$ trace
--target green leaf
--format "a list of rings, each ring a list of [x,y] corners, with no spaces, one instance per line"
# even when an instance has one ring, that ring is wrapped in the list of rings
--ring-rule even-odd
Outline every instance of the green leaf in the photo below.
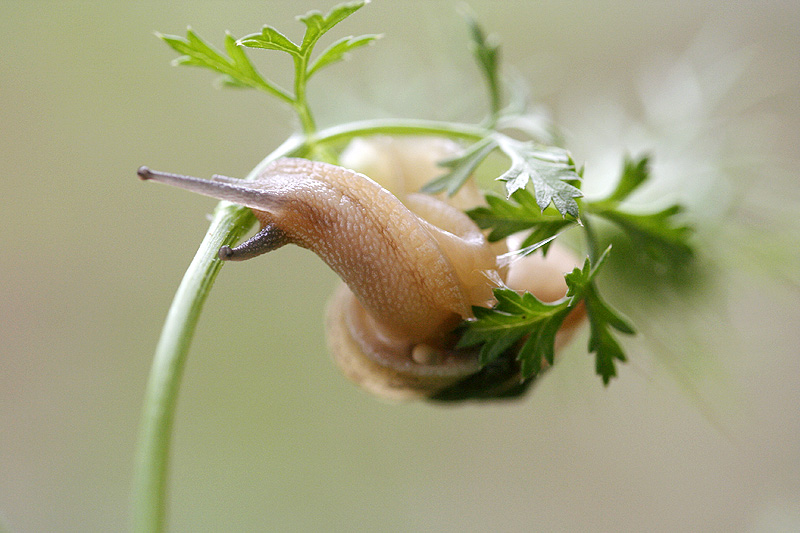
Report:
[[[438,165],[452,169],[449,172],[433,180],[422,187],[421,191],[430,194],[435,194],[444,191],[450,196],[454,195],[469,178],[479,166],[498,145],[492,137],[485,137],[469,147],[459,156],[440,162]]]
[[[238,78],[229,76],[224,80],[227,85],[235,86],[248,87],[247,84],[242,83],[242,80],[258,80],[257,83],[267,83],[256,70],[245,53],[244,49],[236,44],[236,40],[231,34],[226,34],[225,45],[226,52],[235,66],[239,74]]]
[[[261,89],[274,94],[285,101],[291,98],[286,91],[266,80],[257,72],[250,61],[244,53],[236,44],[236,40],[231,34],[226,34],[225,47],[228,57],[201,39],[190,27],[185,38],[171,35],[158,34],[156,35],[182,56],[174,60],[174,64],[199,67],[208,69],[223,75],[223,81],[226,85]]]
[[[297,45],[272,26],[263,26],[261,33],[247,35],[239,40],[238,44],[248,47],[282,51],[291,55],[294,63],[294,94],[287,94],[288,99],[297,113],[304,132],[308,135],[316,131],[316,125],[306,98],[306,87],[309,77],[326,65],[342,60],[349,51],[373,42],[378,36],[370,35],[340,39],[327,48],[312,64],[311,58],[315,45],[323,35],[343,20],[365,5],[368,0],[361,0],[335,6],[325,15],[315,10],[297,18],[307,27],[301,44]]]
[[[309,67],[307,76],[311,77],[315,72],[324,67],[347,58],[347,54],[354,49],[371,44],[382,36],[375,34],[370,34],[357,37],[349,36],[338,40],[332,44],[317,57]]]
[[[272,26],[264,25],[260,34],[250,34],[243,37],[238,40],[237,44],[251,48],[257,48],[282,51],[298,57],[302,56],[301,48]]]
[[[297,18],[306,25],[307,29],[300,48],[303,52],[310,51],[319,39],[337,24],[351,15],[366,4],[367,0],[358,1],[340,4],[335,6],[324,16],[320,11],[313,10],[302,16]]]
[[[487,83],[490,99],[491,123],[495,124],[500,112],[502,95],[499,78],[499,45],[493,36],[487,36],[477,21],[473,13],[465,6],[460,11],[469,26],[473,54],[476,58]]]
[[[642,156],[639,160],[634,160],[628,157],[625,158],[623,169],[620,179],[615,189],[604,201],[608,202],[617,203],[624,200],[635,190],[642,184],[650,178],[650,160],[649,156]]]
[[[658,212],[650,214],[634,214],[619,210],[604,210],[596,213],[600,216],[617,224],[630,238],[636,247],[642,250],[654,259],[663,262],[675,262],[680,263],[694,256],[694,250],[690,243],[693,230],[690,226],[681,223],[677,220],[677,216],[684,211],[681,205],[673,205]]]
[[[582,192],[570,182],[577,182],[581,179],[568,152],[556,147],[537,147],[532,143],[522,142],[497,134],[498,146],[511,160],[511,167],[497,179],[506,182],[506,189],[509,196],[518,190],[526,188],[530,183],[533,187],[537,205],[543,211],[552,203],[562,216],[568,214],[579,220],[579,208],[575,198],[582,197]]]
[[[635,334],[634,328],[623,317],[602,300],[594,283],[595,276],[599,268],[605,260],[611,248],[610,245],[592,267],[588,258],[581,269],[576,267],[573,271],[565,276],[568,288],[567,296],[572,303],[584,300],[590,327],[589,351],[596,354],[596,371],[607,385],[612,377],[616,376],[616,370],[615,361],[626,361],[626,356],[610,330],[614,329],[625,334]]]
[[[510,289],[498,288],[493,291],[498,304],[492,309],[477,307],[472,308],[476,319],[465,322],[458,346],[463,348],[481,345],[480,360],[483,365],[488,364],[515,346],[518,342],[523,341],[521,346],[517,349],[516,358],[520,361],[523,380],[537,375],[542,366],[542,358],[552,364],[554,349],[555,335],[571,307],[565,298],[553,303],[543,303],[528,292],[520,294]]]
[[[626,233],[636,246],[654,259],[663,262],[682,262],[692,257],[694,252],[690,242],[693,232],[692,228],[681,222],[679,216],[684,211],[680,205],[674,204],[654,213],[634,213],[620,207],[620,203],[627,199],[632,193],[650,178],[649,156],[644,156],[636,160],[626,157],[620,179],[614,191],[606,198],[587,203],[586,208],[588,212],[604,218],[615,224]]]
[[[481,229],[492,229],[487,239],[492,242],[498,241],[521,231],[532,230],[519,247],[523,248],[557,234],[567,227],[573,225],[576,221],[542,211],[530,191],[522,188],[513,193],[508,200],[491,192],[485,195],[487,205],[471,209],[467,213]],[[549,245],[544,245],[545,252]]]

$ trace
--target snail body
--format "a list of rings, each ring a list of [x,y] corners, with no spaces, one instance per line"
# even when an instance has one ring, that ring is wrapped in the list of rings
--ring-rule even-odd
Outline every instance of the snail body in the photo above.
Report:
[[[489,245],[480,230],[462,211],[438,199],[423,194],[404,194],[403,201],[367,176],[344,167],[301,159],[285,158],[271,163],[253,181],[217,176],[209,180],[139,169],[141,179],[158,181],[251,208],[261,225],[260,231],[236,248],[222,247],[219,252],[222,260],[245,260],[292,243],[315,252],[343,281],[328,305],[326,326],[329,348],[346,375],[374,393],[391,398],[430,397],[481,371],[475,350],[456,350],[453,329],[464,319],[472,317],[471,306],[491,306],[493,288],[502,285],[504,270],[498,269],[496,248]]]

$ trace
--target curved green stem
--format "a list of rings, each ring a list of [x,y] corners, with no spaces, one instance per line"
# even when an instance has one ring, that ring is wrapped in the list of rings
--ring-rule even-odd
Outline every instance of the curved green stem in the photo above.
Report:
[[[166,318],[154,357],[144,399],[141,426],[135,466],[133,496],[133,532],[159,532],[164,530],[166,518],[167,477],[171,434],[180,382],[192,337],[204,302],[222,266],[217,253],[221,246],[235,244],[255,222],[255,218],[249,209],[222,202],[217,207],[208,232],[186,272],[176,293]],[[306,155],[318,143],[330,143],[368,135],[382,134],[405,135],[436,135],[477,141],[489,131],[479,127],[441,122],[413,120],[368,120],[334,127],[318,132],[313,140],[298,136],[291,137],[250,172],[246,179],[256,178],[267,164],[281,157]]]
[[[134,475],[133,500],[133,532],[159,532],[165,530],[167,478],[170,442],[179,386],[190,344],[204,302],[223,263],[218,258],[218,249],[224,245],[234,245],[256,221],[251,210],[222,201],[217,207],[209,229],[180,284],[166,318],[153,360],[145,394]],[[254,179],[266,165],[280,157],[300,154],[303,144],[296,138],[291,138],[266,158],[248,175],[248,179]]]
[[[244,233],[254,219],[251,211],[230,206],[218,208],[209,231],[198,250],[179,287],[167,316],[155,354],[145,395],[139,443],[136,460],[134,484],[134,519],[133,530],[139,532],[163,532],[166,516],[165,501],[169,447],[179,385],[189,347],[202,306],[223,263],[215,257],[220,246],[234,244]]]
[[[466,140],[477,141],[492,134],[492,130],[478,126],[447,122],[411,119],[373,119],[353,122],[328,128],[319,132],[315,137],[317,142],[335,142],[341,140],[346,140],[359,136],[380,135],[430,135],[447,137]]]

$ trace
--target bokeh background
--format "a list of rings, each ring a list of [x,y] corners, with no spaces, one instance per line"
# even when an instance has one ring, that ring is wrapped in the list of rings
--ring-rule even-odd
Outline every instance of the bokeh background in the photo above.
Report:
[[[471,0],[475,13],[504,42],[504,59],[528,81],[536,100],[548,106],[589,177],[616,167],[624,147],[655,152],[659,177],[680,197],[709,215],[697,216],[708,228],[702,288],[659,295],[623,275],[607,276],[608,299],[640,322],[644,335],[627,343],[632,359],[607,389],[595,375],[582,339],[522,402],[448,407],[419,403],[396,405],[373,399],[344,380],[326,356],[321,313],[336,279],[314,255],[291,246],[257,261],[225,266],[207,303],[184,375],[172,452],[170,522],[172,531],[621,531],[798,531],[800,525],[800,382],[797,240],[800,4],[792,1],[542,2]],[[240,36],[269,23],[298,38],[302,29],[292,16],[332,6],[332,1],[63,2],[3,0],[0,21],[0,386],[0,522],[11,531],[118,531],[127,528],[130,482],[142,398],[154,346],[174,291],[204,232],[213,201],[136,180],[138,165],[197,175],[243,175],[294,128],[289,111],[257,93],[214,89],[210,73],[170,67],[174,55],[151,32],[182,33],[188,24],[217,45],[227,29]],[[393,115],[472,120],[479,117],[484,88],[466,48],[466,32],[452,2],[376,0],[342,25],[337,35],[384,32],[381,42],[315,78],[311,95],[320,122]],[[288,72],[282,56],[255,53],[265,71]]]

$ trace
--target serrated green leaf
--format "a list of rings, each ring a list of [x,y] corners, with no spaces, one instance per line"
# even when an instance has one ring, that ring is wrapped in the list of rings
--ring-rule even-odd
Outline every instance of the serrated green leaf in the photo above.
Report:
[[[334,6],[325,16],[319,11],[313,10],[297,18],[306,25],[307,29],[300,48],[304,51],[311,49],[319,39],[323,35],[331,29],[337,24],[351,15],[366,4],[366,0],[345,3]]]
[[[338,39],[311,64],[311,57],[315,44],[330,29],[366,4],[368,0],[363,0],[335,6],[325,15],[316,10],[298,18],[307,28],[302,42],[299,46],[274,27],[267,25],[263,26],[260,33],[246,35],[237,41],[228,35],[225,45],[229,58],[208,45],[189,29],[186,39],[173,36],[160,36],[174,49],[184,55],[175,62],[179,64],[205,67],[222,74],[224,85],[236,87],[256,87],[270,93],[291,105],[298,115],[304,133],[310,134],[316,131],[316,125],[307,101],[306,85],[310,76],[323,67],[343,59],[348,52],[374,41],[378,36],[368,35]],[[294,67],[294,94],[260,76],[240,47],[257,48],[284,52],[292,56]]]
[[[576,302],[582,299],[585,303],[590,329],[589,349],[590,353],[595,353],[596,361],[595,365],[596,371],[607,385],[612,377],[616,376],[615,360],[626,361],[626,357],[619,344],[610,331],[611,327],[624,334],[635,334],[634,329],[622,316],[603,301],[598,292],[594,283],[594,279],[599,268],[605,260],[611,248],[610,245],[592,267],[588,258],[585,262],[583,268],[576,268],[564,277],[568,287],[567,296],[571,302]]]
[[[558,233],[567,227],[577,222],[557,215],[551,215],[541,210],[532,194],[527,189],[519,189],[513,193],[509,199],[490,193],[485,194],[487,205],[471,209],[467,213],[481,229],[492,229],[487,239],[492,242],[504,239],[513,234],[523,231],[532,230],[520,247],[524,248]]]
[[[633,334],[634,330],[624,318],[602,300],[594,283],[595,276],[609,254],[609,246],[594,264],[587,258],[582,267],[577,267],[564,277],[568,288],[566,297],[556,302],[548,303],[541,302],[529,293],[519,294],[509,289],[495,289],[494,293],[497,303],[493,309],[473,307],[475,319],[465,323],[458,347],[471,347],[481,345],[481,362],[493,360],[509,350],[516,349],[516,359],[520,361],[522,378],[526,379],[536,375],[542,369],[542,360],[552,365],[554,361],[555,343],[557,334],[566,317],[574,308],[584,301],[590,328],[589,351],[596,356],[595,369],[606,385],[616,373],[615,361],[626,361],[624,352],[612,333],[612,328],[624,334]]]
[[[614,191],[606,198],[587,203],[586,207],[588,211],[617,225],[632,241],[636,247],[655,259],[662,262],[682,263],[693,256],[694,251],[689,241],[693,232],[691,227],[681,222],[678,216],[684,211],[680,205],[675,204],[654,213],[635,213],[620,207],[620,203],[649,179],[650,175],[648,155],[635,160],[626,157],[620,179]]]
[[[308,77],[311,77],[315,72],[324,67],[347,58],[348,53],[353,50],[360,47],[371,44],[382,36],[375,34],[370,34],[357,37],[350,36],[342,38],[334,42],[315,59],[308,70]]]
[[[431,181],[422,187],[421,191],[430,194],[435,194],[444,191],[450,196],[454,195],[474,172],[477,168],[497,146],[492,137],[487,137],[470,146],[459,156],[440,162],[439,165],[450,168],[449,172]]]
[[[491,126],[497,121],[501,108],[501,101],[502,97],[499,74],[499,45],[493,36],[487,36],[469,9],[464,7],[460,10],[468,25],[470,33],[473,54],[477,60],[487,84],[490,97]]]
[[[251,48],[257,48],[282,51],[294,56],[301,57],[301,48],[293,42],[274,27],[265,24],[260,33],[249,34],[239,39],[237,44]]]
[[[537,148],[531,143],[525,143],[503,136],[499,136],[498,146],[511,160],[511,167],[497,179],[505,182],[507,193],[509,197],[517,191],[532,185],[537,204],[542,211],[552,203],[562,216],[567,214],[579,219],[579,208],[575,198],[582,197],[582,192],[570,182],[577,182],[581,179],[575,168],[574,163],[567,152],[559,148]]]
[[[534,375],[541,367],[541,358],[551,363],[553,359],[555,335],[567,314],[572,309],[566,300],[550,303],[543,303],[530,293],[520,294],[510,289],[495,289],[494,293],[497,303],[493,309],[478,307],[473,308],[475,319],[465,323],[458,346],[462,348],[482,345],[479,357],[482,364],[487,364],[510,350],[515,350],[514,345],[524,340],[514,356],[520,361],[522,375],[525,380]]]
[[[650,214],[635,214],[616,209],[599,210],[598,215],[617,224],[631,239],[637,247],[654,259],[664,262],[675,262],[680,263],[693,256],[694,251],[689,242],[693,232],[691,227],[677,221],[675,217],[684,211],[680,205],[673,205],[658,212]]]
[[[623,169],[620,179],[615,189],[604,201],[616,203],[623,201],[635,190],[642,184],[650,178],[650,157],[645,155],[636,160],[626,157],[624,162]]]
[[[177,36],[156,34],[173,49],[183,55],[174,61],[175,64],[205,68],[221,74],[225,83],[232,86],[256,88],[272,93],[285,100],[291,99],[285,91],[262,77],[255,69],[250,61],[244,53],[236,44],[236,40],[230,34],[226,34],[225,47],[228,57],[201,39],[190,27],[185,38]]]

